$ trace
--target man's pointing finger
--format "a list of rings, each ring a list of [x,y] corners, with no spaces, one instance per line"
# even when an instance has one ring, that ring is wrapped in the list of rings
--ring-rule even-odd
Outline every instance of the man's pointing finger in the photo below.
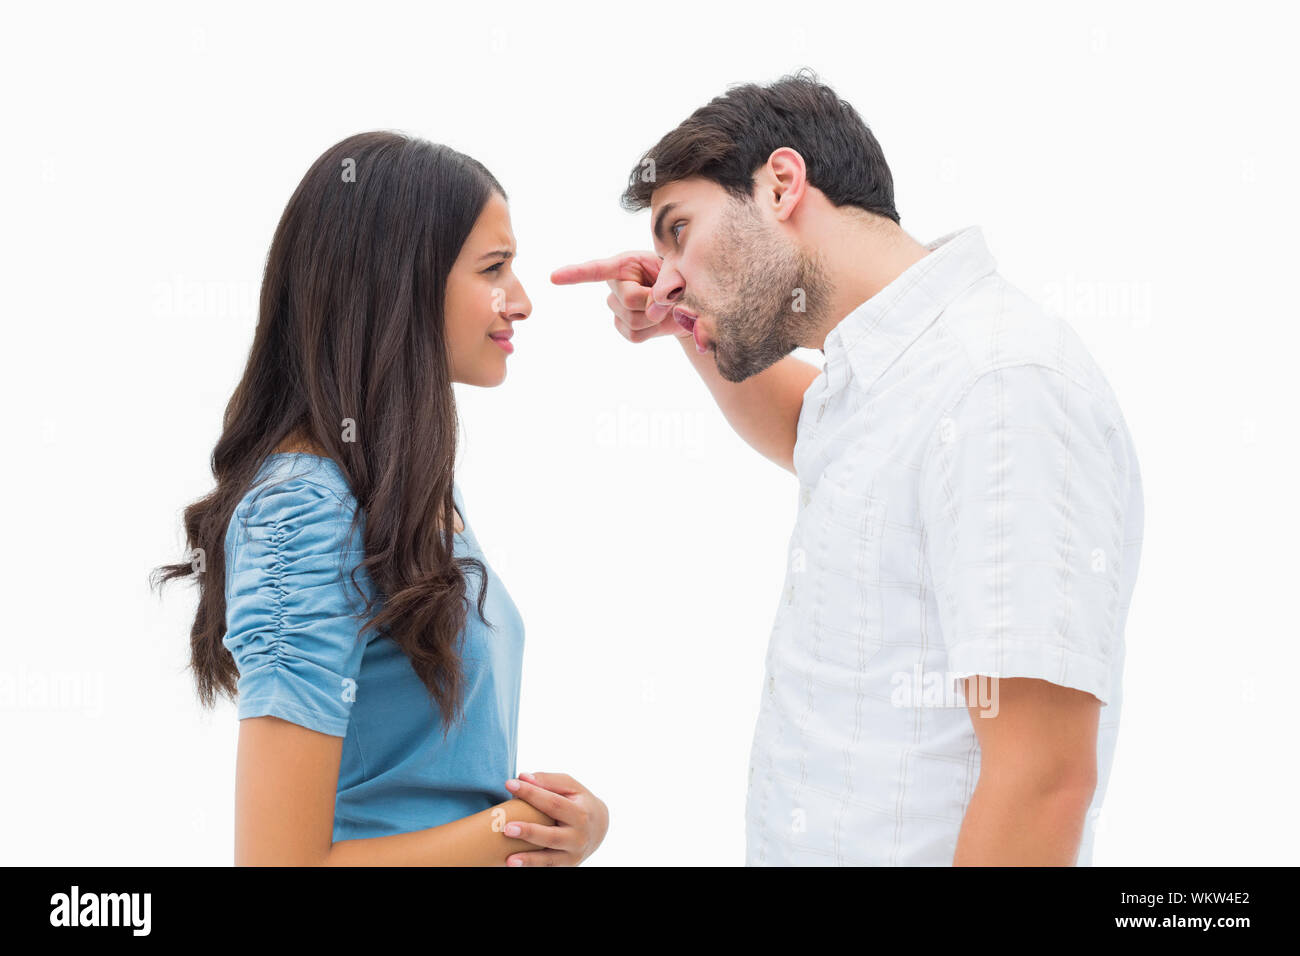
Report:
[[[558,285],[571,284],[615,279],[619,277],[622,256],[605,259],[591,260],[587,262],[562,266],[553,271],[551,275],[551,282]]]
[[[618,255],[560,267],[551,274],[551,282],[558,285],[597,281],[610,281],[615,280],[636,282],[648,286],[652,286],[659,274],[660,262],[656,254],[645,252],[626,252]]]

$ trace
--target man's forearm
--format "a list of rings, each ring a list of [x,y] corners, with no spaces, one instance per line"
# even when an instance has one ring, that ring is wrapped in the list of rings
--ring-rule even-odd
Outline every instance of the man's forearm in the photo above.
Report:
[[[516,798],[466,817],[436,827],[388,836],[339,841],[332,844],[323,864],[328,866],[504,866],[508,856],[514,852],[537,850],[536,846],[522,839],[506,837],[502,831],[507,822],[520,821],[552,826],[555,821],[526,802]]]
[[[1094,792],[1086,787],[1039,788],[1012,781],[1001,783],[986,782],[983,775],[971,798],[960,830],[953,861],[953,866],[1073,866],[1078,855],[1086,814]]]
[[[700,375],[730,425],[755,450],[787,470],[794,472],[793,455],[803,394],[820,372],[817,368],[792,356],[787,356],[762,372],[740,383],[729,382],[718,372],[713,352],[698,353],[692,336],[677,337],[678,343]]]

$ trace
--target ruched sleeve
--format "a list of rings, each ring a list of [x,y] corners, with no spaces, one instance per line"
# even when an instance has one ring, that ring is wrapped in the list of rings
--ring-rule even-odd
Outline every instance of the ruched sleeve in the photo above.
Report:
[[[253,489],[235,510],[226,537],[226,634],[223,641],[238,666],[238,718],[272,715],[329,735],[345,737],[366,642],[360,635],[364,602],[349,577],[363,556],[359,532],[350,532],[356,501],[312,480],[296,476]],[[363,570],[357,570],[356,580],[368,596],[370,586]]]

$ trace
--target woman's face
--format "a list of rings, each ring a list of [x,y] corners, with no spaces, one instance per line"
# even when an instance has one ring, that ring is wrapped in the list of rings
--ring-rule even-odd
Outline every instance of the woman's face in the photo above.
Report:
[[[515,246],[507,203],[499,193],[493,192],[475,224],[449,274],[445,302],[445,327],[450,359],[452,381],[487,387],[499,385],[506,377],[506,362],[513,345],[510,339],[514,322],[529,317],[531,304],[512,268]]]

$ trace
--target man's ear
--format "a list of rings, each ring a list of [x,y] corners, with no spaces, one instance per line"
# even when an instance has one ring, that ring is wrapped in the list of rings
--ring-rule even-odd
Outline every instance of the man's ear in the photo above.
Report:
[[[804,197],[808,188],[806,165],[800,153],[791,147],[780,147],[774,151],[756,176],[761,201],[768,205],[778,221],[787,221]]]

